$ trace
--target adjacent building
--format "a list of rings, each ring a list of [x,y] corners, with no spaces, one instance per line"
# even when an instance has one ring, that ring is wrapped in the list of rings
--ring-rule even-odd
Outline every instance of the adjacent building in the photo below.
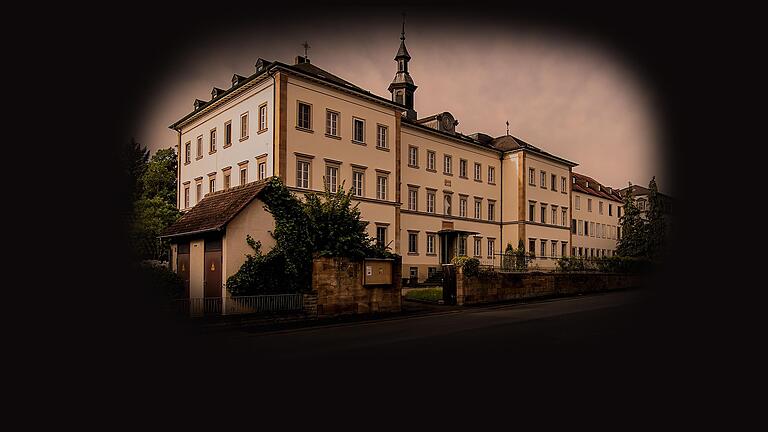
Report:
[[[351,188],[372,237],[403,257],[403,275],[423,281],[457,255],[475,256],[485,264],[497,264],[508,242],[516,248],[520,240],[536,257],[534,264],[544,268],[554,267],[556,258],[569,255],[608,256],[615,250],[620,204],[619,193],[571,170],[578,165],[509,134],[495,137],[479,132],[467,135],[455,131],[459,121],[446,111],[419,117],[415,108],[416,85],[408,70],[410,59],[403,31],[395,60],[398,70],[389,86],[390,98],[380,97],[312,64],[307,57],[298,56],[293,64],[258,59],[252,76],[233,75],[229,89],[213,88],[210,101],[195,100],[193,111],[169,127],[178,132],[179,168],[179,209],[198,218],[209,212],[190,212],[199,205],[214,209],[205,201],[225,199],[243,189],[257,195],[248,185],[276,175],[296,194]],[[254,226],[233,232],[226,224],[219,224],[202,234],[184,226],[187,215],[165,236],[173,240],[173,267],[184,258],[182,252],[226,240],[224,273],[211,275],[223,297],[222,284],[244,259],[246,250],[230,247],[249,234],[266,245],[268,233],[258,216],[246,218]]]

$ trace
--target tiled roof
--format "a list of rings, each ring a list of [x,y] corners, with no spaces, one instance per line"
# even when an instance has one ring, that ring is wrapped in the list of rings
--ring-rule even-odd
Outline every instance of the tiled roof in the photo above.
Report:
[[[572,166],[577,166],[578,164],[556,156],[537,147],[519,138],[512,135],[505,135],[494,138],[491,142],[491,146],[502,152],[520,150],[520,149],[529,151],[533,153],[552,158],[564,163],[569,164]]]
[[[160,237],[177,237],[191,234],[221,230],[230,221],[256,197],[264,188],[269,180],[261,180],[225,190],[206,195],[202,200],[162,233]]]
[[[576,183],[572,183],[572,191],[579,192],[619,202],[623,202],[621,196],[617,189],[611,188],[611,193],[608,192],[607,188],[589,176],[573,172],[572,176],[576,179]],[[586,186],[588,182],[589,187]]]

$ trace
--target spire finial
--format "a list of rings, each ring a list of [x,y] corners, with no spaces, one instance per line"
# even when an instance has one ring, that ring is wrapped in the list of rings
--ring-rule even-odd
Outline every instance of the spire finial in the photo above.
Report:
[[[402,14],[402,28],[401,37],[400,39],[404,41],[405,39],[405,21],[406,15],[404,11]]]
[[[304,48],[304,57],[307,58],[308,54],[308,49],[311,48],[311,47],[306,40],[301,46]]]
[[[509,121],[506,121],[506,135],[509,136]]]

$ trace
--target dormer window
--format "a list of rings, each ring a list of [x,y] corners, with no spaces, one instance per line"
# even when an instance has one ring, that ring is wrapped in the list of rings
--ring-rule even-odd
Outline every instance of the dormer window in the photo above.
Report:
[[[197,110],[199,109],[206,104],[206,102],[199,99],[196,99],[194,103],[194,109]]]

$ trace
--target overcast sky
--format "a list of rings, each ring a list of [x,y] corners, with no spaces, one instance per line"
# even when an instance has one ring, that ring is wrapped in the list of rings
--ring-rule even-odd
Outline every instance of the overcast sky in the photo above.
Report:
[[[656,122],[648,89],[619,53],[573,34],[563,34],[549,29],[510,25],[475,26],[469,32],[463,20],[434,20],[424,13],[409,13],[406,26],[407,46],[411,57],[410,72],[418,88],[415,94],[415,108],[420,118],[448,110],[459,122],[456,130],[465,134],[481,132],[494,136],[504,135],[507,120],[510,124],[510,133],[554,154],[578,163],[574,171],[588,175],[609,186],[624,187],[628,181],[645,186],[655,174],[661,190],[665,189]],[[176,133],[167,126],[192,111],[194,98],[209,100],[212,87],[228,88],[233,73],[250,76],[259,57],[291,64],[295,56],[304,52],[300,44],[306,39],[311,46],[309,56],[312,63],[378,95],[389,98],[388,86],[396,71],[395,55],[399,45],[401,18],[398,11],[388,10],[369,20],[357,17],[353,20],[341,15],[320,22],[276,21],[256,18],[247,25],[228,31],[197,35],[187,47],[169,55],[167,66],[147,88],[152,89],[143,105],[144,118],[137,128],[136,139],[153,150],[176,145]]]

